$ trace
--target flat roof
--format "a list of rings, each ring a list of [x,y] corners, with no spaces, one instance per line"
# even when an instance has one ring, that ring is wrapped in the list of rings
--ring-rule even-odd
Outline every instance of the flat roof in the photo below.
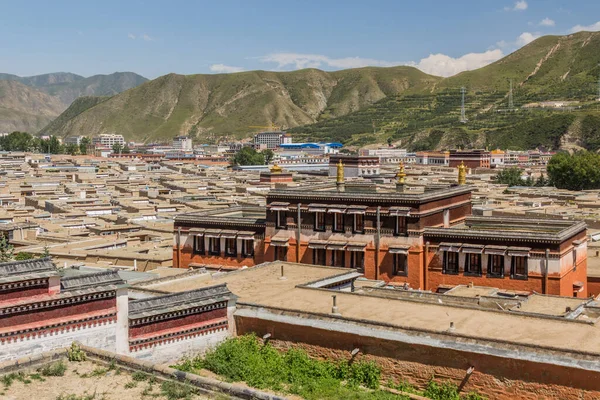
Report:
[[[238,296],[238,303],[247,303],[291,311],[331,315],[332,294],[336,294],[338,308],[343,318],[379,324],[392,324],[400,329],[436,331],[441,334],[447,333],[450,323],[454,323],[454,333],[482,340],[498,340],[533,346],[544,346],[564,350],[600,353],[600,324],[588,324],[566,319],[528,315],[521,313],[494,311],[421,302],[407,299],[374,297],[364,294],[308,288],[299,286],[315,280],[323,279],[354,270],[283,262],[274,262],[223,274],[199,274],[156,284],[146,283],[142,287],[169,292],[177,292],[225,283],[231,292]],[[544,305],[543,301],[533,300],[529,307],[533,313],[549,306],[554,313],[557,307],[564,307],[572,299],[558,298]],[[282,265],[284,269],[285,280],[280,279]]]

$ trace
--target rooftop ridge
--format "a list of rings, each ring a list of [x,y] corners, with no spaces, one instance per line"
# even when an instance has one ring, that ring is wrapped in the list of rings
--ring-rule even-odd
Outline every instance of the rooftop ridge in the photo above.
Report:
[[[122,285],[126,283],[119,277],[118,271],[110,270],[91,273],[61,278],[61,288],[64,290],[76,290],[86,288],[92,286],[115,285]]]
[[[2,263],[0,263],[0,277],[26,274],[53,271],[57,271],[56,266],[52,262],[50,257],[36,259],[19,261],[13,261]]]

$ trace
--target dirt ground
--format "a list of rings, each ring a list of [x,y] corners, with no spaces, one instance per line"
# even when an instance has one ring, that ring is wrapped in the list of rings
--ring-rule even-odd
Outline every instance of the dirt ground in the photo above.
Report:
[[[154,381],[152,376],[139,373],[133,373],[116,367],[112,369],[108,367],[90,362],[72,362],[64,361],[67,368],[63,376],[45,376],[30,370],[19,378],[15,378],[8,387],[6,383],[6,376],[0,380],[0,399],[5,400],[128,400],[156,399],[167,400],[161,381]],[[186,398],[185,394],[181,398],[193,400],[202,400],[210,398],[200,395],[189,394]]]

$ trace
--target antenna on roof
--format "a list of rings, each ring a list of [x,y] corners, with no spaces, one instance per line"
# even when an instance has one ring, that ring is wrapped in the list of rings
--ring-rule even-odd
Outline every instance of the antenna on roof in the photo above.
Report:
[[[465,97],[466,89],[465,87],[461,87],[461,93],[462,97],[461,104],[461,114],[460,121],[461,123],[465,123],[469,120],[466,119],[465,110]]]

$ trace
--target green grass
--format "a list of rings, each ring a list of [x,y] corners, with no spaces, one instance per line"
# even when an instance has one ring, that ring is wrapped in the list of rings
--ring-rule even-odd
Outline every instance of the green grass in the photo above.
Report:
[[[40,375],[48,377],[49,376],[64,376],[65,373],[67,368],[66,364],[62,361],[58,361],[58,362],[53,363],[42,367],[39,371]]]

